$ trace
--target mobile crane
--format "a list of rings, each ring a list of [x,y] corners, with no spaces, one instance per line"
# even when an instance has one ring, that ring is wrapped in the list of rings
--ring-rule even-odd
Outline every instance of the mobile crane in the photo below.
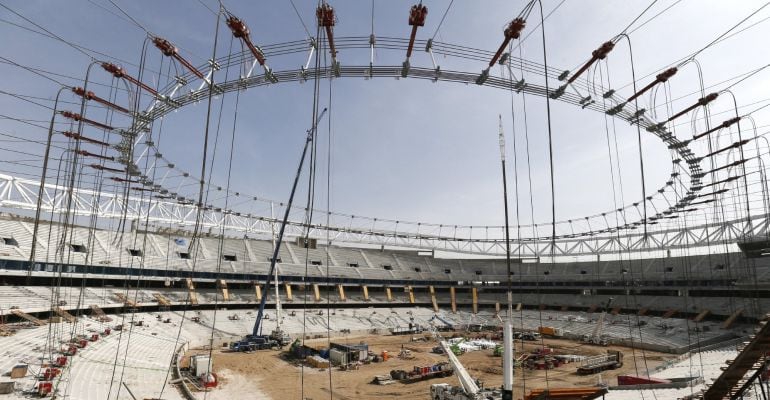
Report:
[[[582,338],[584,343],[605,346],[609,344],[603,333],[604,323],[607,311],[610,307],[615,298],[610,297],[607,302],[600,315],[594,328],[594,329],[590,335],[586,335]]]
[[[283,332],[273,332],[273,335],[262,335],[262,322],[270,285],[273,277],[276,272],[276,263],[278,259],[280,248],[291,209],[304,162],[306,157],[308,148],[314,137],[317,127],[327,110],[325,107],[318,115],[312,127],[308,130],[305,143],[288,201],[276,240],[265,284],[265,289],[261,298],[255,323],[251,334],[246,336],[240,341],[233,343],[231,349],[235,351],[247,351],[255,348],[251,344],[256,344],[257,349],[279,347],[281,342],[289,340]]]

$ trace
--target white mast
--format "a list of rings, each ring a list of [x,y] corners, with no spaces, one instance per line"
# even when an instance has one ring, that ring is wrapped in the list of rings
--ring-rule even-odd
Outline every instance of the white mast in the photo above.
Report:
[[[275,294],[276,314],[276,330],[280,332],[281,320],[281,306],[279,294],[278,272],[278,268],[275,268],[274,275]],[[276,222],[271,222],[271,226],[272,236],[271,234],[273,250],[275,251],[276,244],[275,223]],[[274,205],[271,201],[271,218],[275,221],[274,214]]]
[[[499,115],[499,143],[502,171],[505,218],[506,259],[508,280],[507,301],[507,318],[503,324],[503,380],[503,393],[512,396],[513,378],[513,354],[512,331],[512,296],[510,248],[508,212],[508,200],[507,195],[505,141],[501,115]]]

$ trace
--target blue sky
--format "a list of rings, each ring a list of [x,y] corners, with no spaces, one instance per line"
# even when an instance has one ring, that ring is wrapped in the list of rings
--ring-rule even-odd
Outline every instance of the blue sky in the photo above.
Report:
[[[502,115],[506,134],[512,211],[515,207],[514,178],[519,175],[522,224],[531,221],[524,147],[523,103],[520,95],[513,99],[514,124],[510,92],[473,85],[406,79],[339,79],[321,83],[321,106],[331,109],[331,210],[357,215],[447,224],[502,225],[502,195],[497,136],[498,115]],[[619,147],[611,149],[615,171],[613,188],[604,114],[557,102],[551,103],[558,220],[613,210],[621,195],[627,204],[641,197],[636,129],[622,122],[614,126]],[[281,201],[286,199],[304,138],[311,121],[312,84],[292,82],[247,90],[239,96],[231,190]],[[671,5],[670,9],[631,34],[637,78],[652,74],[701,48],[765,3],[754,1],[731,2],[688,0],[660,0],[640,19],[641,23]],[[58,2],[3,0],[2,4],[70,42],[101,52],[136,76],[145,33],[107,0]],[[545,24],[549,67],[572,70],[586,60],[592,50],[624,29],[650,1],[543,1],[546,13],[559,6]],[[198,66],[211,56],[215,16],[197,0],[168,2],[113,0],[122,9],[152,33],[179,45],[182,55]],[[13,25],[39,30],[6,9],[0,7],[0,57],[64,76],[45,74],[68,85],[81,85],[66,76],[82,78],[90,58],[65,44]],[[735,30],[759,23],[699,54],[705,85],[723,88],[736,80],[719,83],[770,63],[761,43],[770,35],[770,6]],[[500,45],[503,26],[520,12],[524,2],[455,0],[435,40],[493,51]],[[164,156],[186,171],[199,174],[206,106],[205,102],[171,113],[152,133]],[[289,1],[229,1],[224,6],[250,26],[252,39],[258,46],[308,38]],[[551,220],[545,103],[543,98],[526,98],[535,220]],[[46,132],[39,127],[0,118],[0,133],[20,138],[3,137],[5,148],[30,154],[4,152],[0,172],[38,175],[42,146],[25,140],[42,141]],[[39,98],[33,101],[50,106],[58,84],[7,63],[0,63],[0,91]],[[339,37],[368,36],[372,28],[372,1],[332,1],[339,19],[334,34]],[[408,37],[407,16],[411,1],[374,1],[374,33],[379,37]],[[643,131],[643,147],[647,188],[659,188],[668,178],[672,168],[668,151],[657,139]],[[224,100],[217,156],[213,164],[213,182],[225,186],[236,94],[228,94]],[[611,85],[625,98],[632,93],[628,47],[623,41],[602,65]],[[677,111],[698,100],[698,76],[691,65],[671,81],[672,111]],[[733,88],[740,104],[750,104],[744,112],[766,104],[770,71],[763,71]],[[0,114],[47,124],[51,110],[0,93]],[[326,168],[329,132],[327,118],[319,131],[317,207],[326,207]],[[522,43],[523,58],[543,63],[538,10],[533,12],[523,35],[535,32]],[[416,34],[421,40],[433,36],[449,1],[423,1],[429,9],[426,25]],[[445,70],[480,71],[486,64],[438,56],[437,61]],[[271,57],[267,63],[277,70],[298,68],[307,59],[305,54]],[[339,58],[343,65],[368,65],[368,49],[340,51]],[[400,65],[405,56],[402,51],[377,49],[375,65]],[[303,20],[314,34],[314,1],[294,0]],[[110,78],[100,69],[94,71],[95,93],[108,96]],[[227,55],[231,41],[230,32],[221,23],[218,56]],[[675,134],[686,139],[703,126],[682,121]],[[148,70],[159,70],[161,55],[151,46],[147,59]],[[429,67],[431,59],[418,47],[411,65]],[[711,107],[714,114],[728,110],[732,103],[722,98]],[[240,211],[264,212],[264,205],[240,204]],[[759,126],[767,125],[767,112],[754,115]],[[520,162],[513,166],[514,129]],[[153,84],[158,76],[148,71],[144,80]],[[714,117],[714,124],[726,119],[722,113]],[[215,10],[216,1],[200,0]],[[526,76],[529,81],[542,82],[542,77]],[[654,78],[639,78],[640,86]],[[304,188],[297,197],[304,205]]]

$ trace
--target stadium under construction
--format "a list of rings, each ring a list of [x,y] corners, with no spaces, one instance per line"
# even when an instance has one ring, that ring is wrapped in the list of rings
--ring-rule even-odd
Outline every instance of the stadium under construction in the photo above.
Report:
[[[87,0],[66,4],[1,2],[0,167],[0,400],[45,397],[60,399],[374,399],[399,397],[430,400],[765,399],[770,395],[770,198],[765,161],[770,159],[767,55],[755,49],[770,14],[769,2],[726,3],[679,0],[470,2],[287,1],[256,5],[249,2],[201,0],[169,4],[115,0]]]

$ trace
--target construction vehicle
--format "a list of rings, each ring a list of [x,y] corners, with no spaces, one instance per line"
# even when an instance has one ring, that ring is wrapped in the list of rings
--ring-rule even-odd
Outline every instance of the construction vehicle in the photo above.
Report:
[[[448,362],[442,362],[431,366],[414,366],[412,371],[396,370],[392,370],[390,373],[391,378],[402,383],[408,384],[430,379],[449,376],[453,374],[454,370]]]
[[[520,339],[526,341],[536,341],[540,340],[540,334],[536,332],[514,332],[514,338],[516,339]]]
[[[604,335],[603,331],[606,314],[615,298],[610,297],[607,302],[604,308],[603,308],[592,333],[583,337],[583,343],[603,346],[607,346],[609,343],[607,339]]]
[[[390,329],[392,335],[403,335],[418,334],[422,333],[425,328],[420,325],[409,322],[408,326],[397,326]]]
[[[279,328],[274,329],[268,337],[272,340],[276,341],[280,347],[288,345],[292,343],[291,337],[287,333],[283,331]]]
[[[608,350],[607,354],[586,358],[577,369],[577,373],[580,375],[585,375],[594,374],[602,371],[619,368],[623,366],[623,353],[615,350]]]
[[[258,336],[248,335],[242,340],[231,343],[230,350],[236,352],[246,352],[251,351],[271,349],[280,347],[278,342],[265,336]]]
[[[576,387],[572,388],[535,389],[533,389],[530,393],[524,397],[524,400],[548,399],[561,400],[593,400],[604,396],[608,392],[608,388],[598,387]]]
[[[435,330],[436,329],[440,331],[450,331],[454,329],[454,328],[453,324],[438,315],[439,314],[435,314],[429,319],[428,324],[429,322],[432,326],[433,325],[433,321],[436,320],[440,321],[443,325],[444,326],[435,326]]]
[[[401,359],[406,360],[413,359],[415,358],[410,349],[402,349],[401,350],[398,355],[398,358]]]
[[[275,275],[277,285],[278,272],[276,268],[276,264],[279,260],[279,253],[288,221],[294,198],[304,162],[310,142],[317,127],[327,110],[325,107],[313,123],[312,127],[308,129],[305,143],[297,174],[295,176],[291,191],[277,235],[273,235],[274,241],[272,257],[270,259],[270,266],[266,275],[266,280],[264,285],[265,289],[269,288]],[[262,327],[262,321],[265,314],[265,309],[268,296],[268,292],[266,289],[261,297],[255,323],[251,335],[246,336],[245,341],[250,337],[261,337]],[[276,319],[280,322],[280,317]],[[333,20],[333,13],[331,17]]]
[[[563,329],[551,327],[540,326],[538,329],[538,333],[545,336],[558,337],[563,337],[565,333]]]

